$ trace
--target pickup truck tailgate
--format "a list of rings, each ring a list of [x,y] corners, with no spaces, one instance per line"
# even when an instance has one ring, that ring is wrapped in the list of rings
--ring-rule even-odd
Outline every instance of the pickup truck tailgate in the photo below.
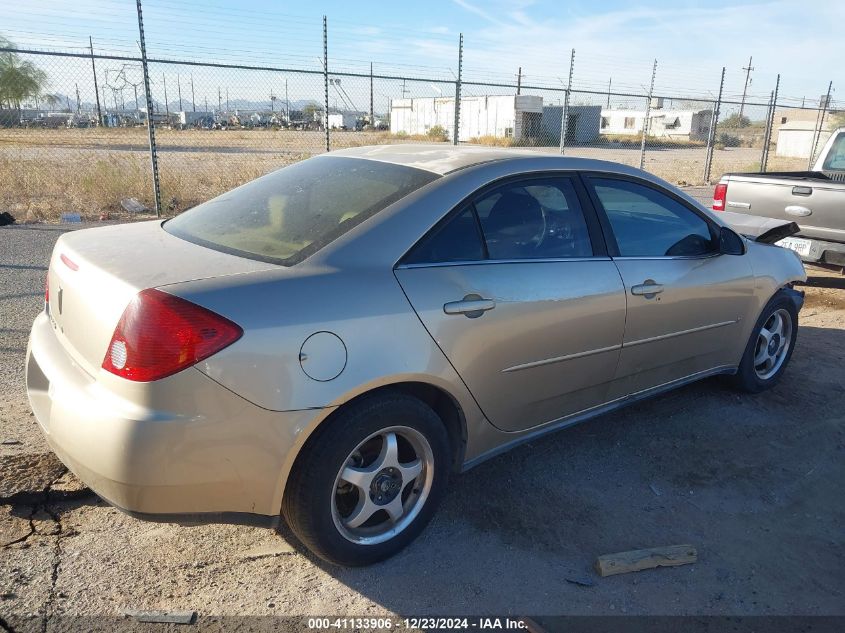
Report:
[[[723,181],[728,183],[725,210],[796,222],[800,229],[800,235],[810,238],[839,242],[845,241],[845,183],[827,182],[819,179],[779,178],[774,174],[761,174],[759,179],[749,174],[743,174],[740,178],[726,177]]]

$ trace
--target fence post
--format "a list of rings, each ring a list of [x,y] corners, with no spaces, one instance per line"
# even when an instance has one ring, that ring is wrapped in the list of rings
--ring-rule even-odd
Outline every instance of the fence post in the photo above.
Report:
[[[559,150],[561,155],[564,155],[565,148],[567,125],[569,105],[574,66],[575,50],[574,47],[571,51],[569,74],[566,88],[561,116],[560,146]]]
[[[764,131],[764,136],[762,144],[759,173],[764,173],[767,160],[768,140],[769,130],[772,120],[772,103],[774,95],[773,90],[770,94],[770,98],[767,105],[766,124]]]
[[[812,169],[816,153],[818,143],[820,139],[824,123],[824,118],[826,114],[830,99],[830,95],[832,88],[832,81],[830,81],[829,85],[823,106],[820,111],[820,117],[817,117],[817,133],[814,129],[814,135],[808,165],[808,171]]]
[[[92,36],[89,36],[89,48],[91,56],[91,60],[94,83],[94,89],[97,109],[98,123],[101,127],[104,124],[102,116],[99,94],[98,84],[93,48]]]
[[[721,75],[719,92],[717,100],[714,104],[714,110],[712,115],[710,128],[708,136],[707,149],[705,163],[704,176],[703,180],[705,184],[710,184],[711,170],[716,134],[716,130],[718,123],[722,98],[726,68],[723,67]]]
[[[767,169],[768,158],[769,154],[769,146],[771,142],[771,138],[773,129],[775,112],[779,89],[780,75],[779,73],[777,77],[775,89],[772,94],[767,128],[764,140],[763,155],[762,153],[760,173],[765,173]]]
[[[460,116],[462,69],[463,43],[463,34],[459,33],[459,40],[458,63],[458,72],[456,82],[455,105],[454,111],[455,113],[453,137],[453,145],[458,145],[459,141],[459,134]]]
[[[145,42],[143,23],[141,0],[136,0],[137,13],[139,32],[139,45],[141,50],[143,75],[146,99],[148,136],[153,180],[155,210],[157,218],[161,216],[161,199],[159,174],[155,136],[155,127],[153,119],[153,102],[151,93]]]
[[[639,168],[644,169],[646,143],[650,119],[650,112],[657,66],[657,59],[654,59],[653,70],[648,96],[648,98],[642,130],[641,142],[640,163]]]
[[[375,130],[374,111],[373,85],[373,64],[374,63],[370,62],[370,121],[369,121],[371,130]]]
[[[327,18],[324,14],[323,19],[323,57],[324,79],[324,118],[323,122],[325,131],[325,142],[326,152],[330,151],[329,113],[329,87],[328,64],[327,28]]]

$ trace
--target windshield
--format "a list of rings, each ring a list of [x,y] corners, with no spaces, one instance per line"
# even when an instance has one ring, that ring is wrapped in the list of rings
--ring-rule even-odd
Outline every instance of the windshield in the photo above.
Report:
[[[822,171],[845,171],[845,132],[839,134],[833,142],[822,166]]]
[[[439,177],[434,173],[389,163],[353,158],[322,156],[300,162],[271,173],[191,209],[164,224],[164,229],[175,236],[214,249],[250,258],[286,265],[296,264],[339,237],[358,224],[410,193]]]

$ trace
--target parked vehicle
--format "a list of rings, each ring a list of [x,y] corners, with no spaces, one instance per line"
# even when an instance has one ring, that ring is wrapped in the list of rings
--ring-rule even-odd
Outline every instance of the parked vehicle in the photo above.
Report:
[[[729,211],[795,221],[800,229],[796,236],[783,239],[779,245],[797,252],[803,261],[845,269],[845,128],[839,128],[831,136],[823,148],[811,172],[773,172],[761,174],[753,173],[729,173],[722,177],[714,192],[713,209],[719,211]]]
[[[771,223],[747,221],[744,229],[758,239],[740,235],[688,196],[645,172],[619,164],[510,150],[404,145],[342,150],[288,166],[167,220],[74,231],[58,239],[49,267],[44,311],[34,321],[27,356],[27,387],[32,409],[58,457],[104,499],[137,518],[188,523],[216,521],[273,525],[282,513],[299,540],[326,560],[345,565],[368,564],[392,555],[420,533],[442,497],[451,473],[467,469],[524,441],[708,376],[727,373],[737,387],[757,393],[780,379],[794,349],[803,295],[791,287],[806,277],[797,256],[769,244]]]

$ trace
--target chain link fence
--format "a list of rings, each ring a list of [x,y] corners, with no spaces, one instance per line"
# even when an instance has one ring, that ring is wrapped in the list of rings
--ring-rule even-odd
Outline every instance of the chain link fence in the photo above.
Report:
[[[43,75],[46,85],[61,87],[55,94],[17,99],[0,93],[0,207],[21,219],[50,219],[67,212],[89,217],[141,209],[166,215],[177,213],[277,168],[329,150],[366,145],[419,142],[513,147],[617,162],[643,168],[677,185],[700,185],[716,180],[725,172],[806,170],[840,119],[840,113],[825,100],[802,107],[776,103],[774,91],[768,102],[722,99],[721,93],[701,99],[654,94],[654,84],[641,94],[611,89],[606,91],[579,89],[571,74],[554,86],[530,85],[521,81],[476,81],[461,76],[461,64],[454,79],[393,75],[381,64],[376,73],[333,72],[330,58],[320,71],[151,58],[145,66],[140,57],[28,50],[6,47],[0,54]],[[152,156],[157,157],[160,201],[154,196]],[[154,111],[147,113],[145,69]],[[154,125],[155,143],[150,143],[147,125]]]

